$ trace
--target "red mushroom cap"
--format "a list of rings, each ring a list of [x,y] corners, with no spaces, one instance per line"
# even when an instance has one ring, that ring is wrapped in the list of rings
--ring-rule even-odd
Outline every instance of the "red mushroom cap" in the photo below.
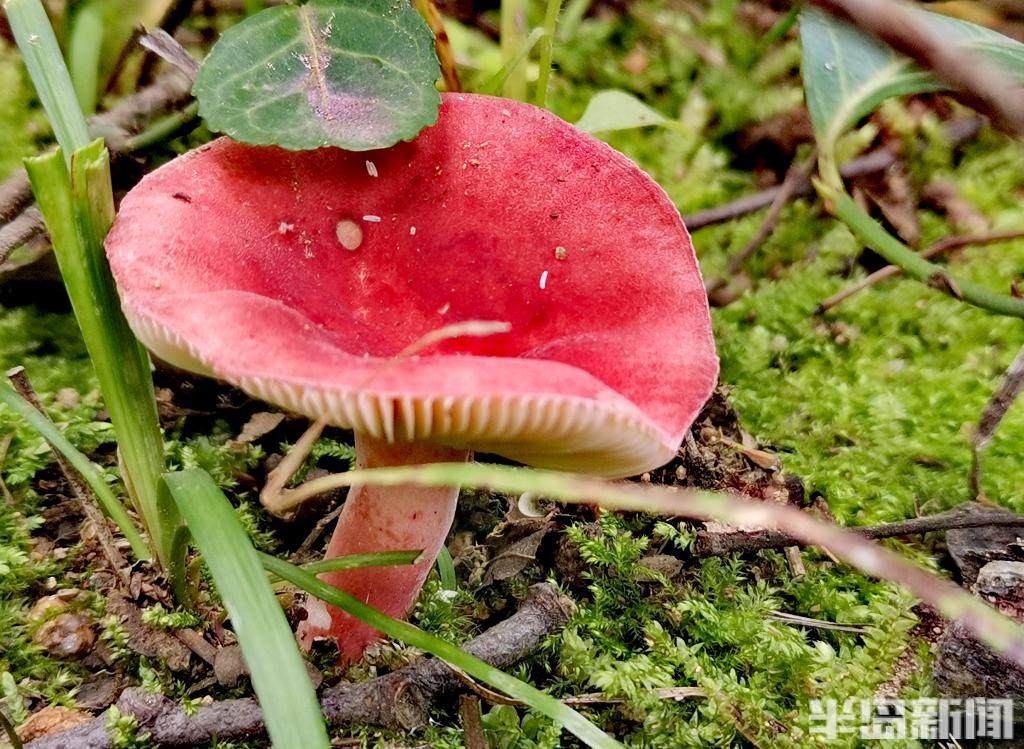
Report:
[[[264,400],[390,441],[425,441],[497,453],[528,464],[618,476],[636,474],[668,462],[716,382],[718,371],[706,294],[687,231],[664,191],[626,157],[542,109],[513,101],[477,95],[444,95],[438,123],[410,143],[359,154],[332,149],[302,152],[243,145],[221,138],[150,173],[124,200],[106,247],[128,319],[141,340],[158,355],[178,366],[219,377]],[[413,356],[400,356],[412,344],[446,325],[479,320],[508,322],[509,332],[442,339]]]

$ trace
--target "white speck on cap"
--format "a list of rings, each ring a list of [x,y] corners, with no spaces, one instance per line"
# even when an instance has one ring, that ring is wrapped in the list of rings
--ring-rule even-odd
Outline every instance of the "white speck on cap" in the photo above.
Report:
[[[376,223],[381,221],[381,217],[373,214],[369,214],[362,217],[364,221],[369,222]]]
[[[416,228],[415,226],[411,226],[409,230],[409,234],[411,235],[415,235],[416,233]]]
[[[363,233],[361,227],[354,221],[350,219],[343,219],[336,224],[336,235],[339,242],[346,250],[353,251],[359,248],[363,240]]]
[[[372,177],[378,177],[378,171],[374,162],[370,160],[366,160],[365,163],[368,174]]]
[[[283,221],[279,223],[278,232],[283,235],[289,232],[294,230],[294,225]]]
[[[543,291],[546,287],[548,276],[548,270],[544,270],[541,275],[539,281],[539,288]]]

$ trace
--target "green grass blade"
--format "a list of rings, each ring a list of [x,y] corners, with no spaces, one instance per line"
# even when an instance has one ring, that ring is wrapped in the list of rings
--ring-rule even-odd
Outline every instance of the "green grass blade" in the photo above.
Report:
[[[458,586],[457,578],[452,557],[446,546],[442,546],[435,563],[440,577],[443,588],[447,590],[457,590]]]
[[[49,119],[58,142],[62,148],[68,166],[72,155],[76,150],[85,146],[92,140],[59,46],[45,11],[39,0],[4,0],[3,6],[25,64]]]
[[[353,554],[335,558],[322,560],[302,565],[302,569],[314,575],[324,573],[358,568],[409,565],[413,564],[421,554],[421,550],[410,550],[408,551],[396,551],[360,554]]]
[[[308,571],[272,556],[260,553],[260,560],[267,571],[295,585],[327,603],[368,624],[388,636],[436,656],[461,669],[473,677],[527,704],[533,709],[550,717],[594,749],[623,749],[622,745],[610,737],[576,711],[554,698],[446,642],[408,623],[393,619],[344,592],[320,580]]]
[[[534,47],[545,34],[544,28],[537,28],[532,31],[514,56],[507,60],[500,70],[480,86],[478,92],[483,94],[496,95],[507,87],[507,83],[520,65],[525,65],[526,59]],[[513,97],[505,94],[509,98],[526,98],[524,97]]]
[[[114,494],[98,470],[86,456],[75,448],[52,422],[21,397],[5,380],[0,380],[0,401],[21,417],[55,449],[63,455],[90,487],[104,511],[118,526],[122,534],[129,543],[136,558],[143,560],[150,559],[149,548],[122,504]]]
[[[68,66],[80,107],[85,115],[92,115],[96,111],[99,83],[99,71],[103,45],[104,29],[103,8],[97,1],[84,4],[75,14],[69,41]]]
[[[244,655],[274,749],[327,749],[330,744],[318,701],[289,625],[273,593],[254,548],[233,508],[206,471],[193,469],[163,475],[164,484],[180,510],[212,575],[230,618]]]

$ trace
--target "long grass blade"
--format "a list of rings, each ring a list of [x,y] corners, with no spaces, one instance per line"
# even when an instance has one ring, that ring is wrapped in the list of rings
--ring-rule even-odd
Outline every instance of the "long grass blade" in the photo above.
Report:
[[[322,581],[303,569],[266,554],[260,554],[260,560],[267,571],[295,585],[321,600],[342,610],[392,638],[434,655],[485,683],[526,704],[556,721],[593,749],[623,749],[622,745],[610,737],[576,711],[554,698],[446,642],[408,623],[393,619],[344,592]]]
[[[228,613],[246,661],[274,749],[327,749],[330,744],[317,698],[289,625],[275,597],[252,544],[231,505],[210,476],[199,468],[164,475],[163,481],[171,497],[165,499],[176,503],[212,575]]]

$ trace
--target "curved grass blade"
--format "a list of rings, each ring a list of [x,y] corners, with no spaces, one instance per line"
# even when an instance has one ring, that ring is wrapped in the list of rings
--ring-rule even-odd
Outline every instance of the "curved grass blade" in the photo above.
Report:
[[[466,672],[471,676],[519,700],[556,721],[593,749],[624,749],[620,743],[610,737],[577,712],[560,701],[442,640],[408,623],[393,619],[344,592],[320,580],[306,570],[261,552],[260,560],[267,571],[295,585],[323,601],[368,624],[388,636],[436,656]]]
[[[434,84],[441,75],[432,32],[407,0],[311,0],[303,5],[282,5],[261,11],[224,32],[201,67],[193,91],[199,102],[199,112],[209,127],[242,142],[301,150],[332,146],[358,151],[388,147],[402,140],[410,140],[436,120],[441,98]]]
[[[0,380],[0,401],[21,417],[55,449],[60,452],[75,469],[91,489],[104,511],[118,526],[122,534],[129,543],[136,558],[142,560],[151,559],[149,548],[122,504],[115,495],[98,470],[86,456],[74,447],[53,423],[26,401],[4,380]]]
[[[458,590],[458,585],[457,578],[453,560],[447,546],[442,545],[441,549],[438,555],[435,563],[439,574],[442,586],[446,590]]]
[[[747,500],[721,493],[603,481],[560,472],[482,464],[438,464],[420,466],[358,470],[317,479],[304,485],[304,491],[313,494],[354,484],[392,486],[409,483],[431,486],[463,486],[518,494],[529,492],[563,502],[595,504],[612,509],[718,521],[732,525],[762,527],[784,531],[809,545],[821,547],[867,575],[899,584],[948,618],[957,622],[998,653],[1024,667],[1024,628],[951,582],[919,568],[896,553],[836,525],[827,523],[789,506]]]
[[[251,542],[233,508],[210,476],[199,468],[164,475],[163,482],[170,496],[165,499],[176,503],[212,575],[230,618],[246,661],[274,749],[327,749],[330,744],[318,701],[289,625],[275,597]]]
[[[329,572],[368,567],[411,565],[417,560],[422,552],[418,550],[409,550],[359,554],[354,554],[322,560],[303,565],[302,569],[314,575]]]

